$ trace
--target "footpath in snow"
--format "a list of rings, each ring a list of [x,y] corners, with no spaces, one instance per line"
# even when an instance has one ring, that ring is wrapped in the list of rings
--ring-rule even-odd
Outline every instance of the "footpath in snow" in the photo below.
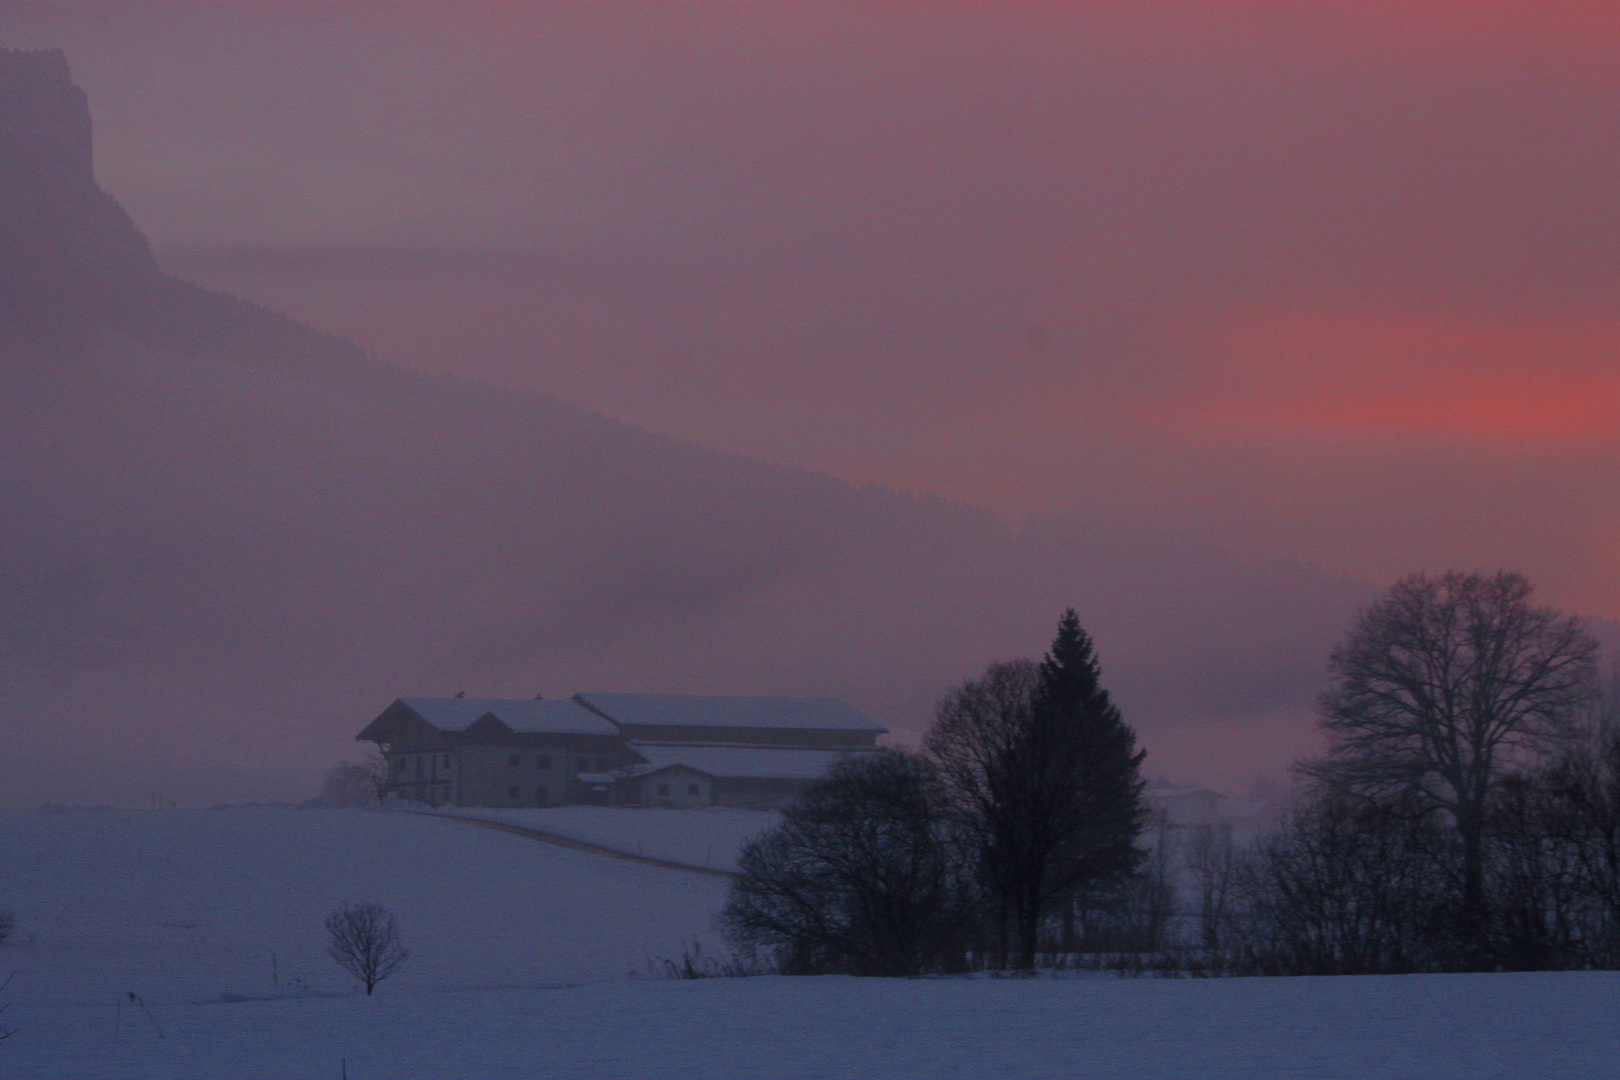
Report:
[[[743,844],[780,823],[777,812],[716,807],[702,810],[675,810],[570,806],[526,809],[446,808],[430,813],[456,818],[470,817],[522,827],[602,847],[615,852],[663,860],[695,868],[734,871]]]

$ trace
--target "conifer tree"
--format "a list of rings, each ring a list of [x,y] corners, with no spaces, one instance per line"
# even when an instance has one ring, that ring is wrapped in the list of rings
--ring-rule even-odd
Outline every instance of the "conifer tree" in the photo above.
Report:
[[[995,923],[1005,957],[1009,929],[1015,935],[1017,967],[1034,968],[1041,927],[1058,902],[1066,902],[1079,891],[1106,885],[1130,874],[1142,857],[1135,843],[1145,819],[1140,768],[1144,753],[1136,749],[1134,733],[1103,689],[1094,648],[1071,608],[1061,619],[1051,650],[1038,668],[1026,661],[992,665],[981,679],[966,682],[942,702],[926,745],[979,838],[979,869],[984,888],[996,905]]]

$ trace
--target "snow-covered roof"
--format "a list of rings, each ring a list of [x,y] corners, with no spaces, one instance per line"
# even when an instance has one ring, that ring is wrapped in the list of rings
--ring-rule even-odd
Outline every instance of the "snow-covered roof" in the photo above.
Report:
[[[729,728],[755,728],[881,732],[888,730],[843,701],[832,698],[727,696],[595,692],[576,694],[574,699],[623,725]]]
[[[877,752],[873,750],[841,750],[716,746],[686,746],[657,743],[631,742],[629,747],[649,763],[644,766],[636,766],[626,772],[643,774],[675,765],[684,765],[714,777],[731,778],[792,779],[812,780],[821,778],[836,761],[852,754]]]
[[[412,697],[400,699],[403,704],[440,731],[463,731],[486,714],[492,714],[514,732],[529,734],[587,734],[612,736],[618,734],[617,728],[609,721],[572,700],[441,698]]]

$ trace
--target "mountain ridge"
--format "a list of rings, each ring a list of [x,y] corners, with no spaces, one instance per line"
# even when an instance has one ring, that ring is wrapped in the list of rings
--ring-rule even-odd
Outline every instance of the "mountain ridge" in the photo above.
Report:
[[[1011,529],[992,511],[733,454],[636,428],[545,396],[408,370],[259,305],[162,275],[140,233],[88,172],[88,112],[62,61],[21,61],[46,73],[15,78],[18,53],[0,53],[0,133],[39,150],[0,159],[0,188],[14,192],[0,240],[0,390],[26,405],[0,433],[8,474],[0,483],[0,677],[13,704],[0,707],[0,730],[31,773],[18,798],[139,803],[155,789],[208,801],[302,797],[381,702],[409,693],[565,694],[586,685],[682,692],[793,693],[843,697],[913,739],[940,693],[990,660],[1040,651],[1061,608],[1074,604],[1101,644],[1109,683],[1143,731],[1206,726],[1194,748],[1262,726],[1290,753],[1330,639],[1365,591],[1361,583],[1200,550],[1197,560],[1093,522]],[[1256,624],[1255,595],[1279,621],[1243,643],[1224,631],[1235,617]]]

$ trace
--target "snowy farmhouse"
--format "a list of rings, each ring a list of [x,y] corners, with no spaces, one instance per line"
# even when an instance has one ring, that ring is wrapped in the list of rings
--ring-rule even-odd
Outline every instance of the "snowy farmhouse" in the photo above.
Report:
[[[751,697],[585,692],[566,700],[398,698],[356,736],[377,744],[386,762],[391,796],[432,805],[511,807],[577,804],[681,808],[720,806],[778,808],[842,757],[875,751],[877,737],[888,730],[844,702],[831,698]]]

